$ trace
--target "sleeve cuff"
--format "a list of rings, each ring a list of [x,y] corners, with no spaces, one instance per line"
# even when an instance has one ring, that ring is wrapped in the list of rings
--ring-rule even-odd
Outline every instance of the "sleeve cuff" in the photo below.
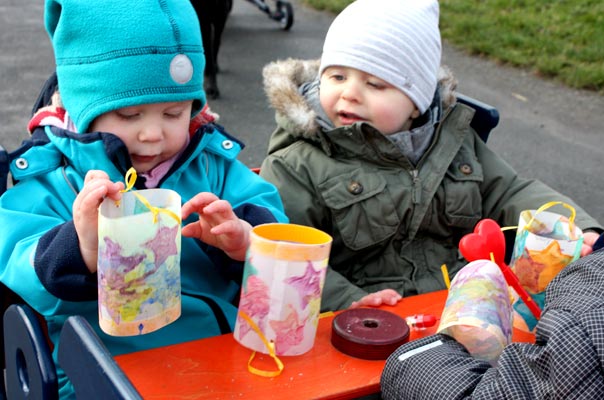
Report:
[[[79,249],[79,240],[72,220],[54,228],[45,233],[39,240],[35,255],[34,265],[36,273],[41,282],[48,291],[58,298],[68,301],[87,301],[96,300],[98,296],[97,274],[92,274],[86,266]]]

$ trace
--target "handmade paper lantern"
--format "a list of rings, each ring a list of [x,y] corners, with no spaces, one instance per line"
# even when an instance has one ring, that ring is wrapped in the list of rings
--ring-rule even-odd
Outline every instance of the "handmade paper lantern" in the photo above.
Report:
[[[247,348],[267,354],[286,355],[298,355],[309,351],[313,346],[319,318],[321,295],[331,247],[332,238],[322,231],[306,226],[274,223],[255,226],[251,233],[251,243],[246,257],[239,309],[234,332],[235,339]]]
[[[545,289],[551,280],[566,266],[580,257],[580,253],[583,241],[583,233],[574,223],[575,209],[559,201],[547,204],[536,210],[525,210],[520,215],[510,267],[516,275],[520,283],[540,307],[544,307]],[[525,305],[520,301],[516,300],[514,304],[515,316],[514,324],[518,329],[532,331],[538,321],[526,310]],[[571,217],[543,210],[556,204],[561,204],[571,210]]]
[[[470,354],[479,359],[495,364],[504,347],[511,342],[512,332],[512,311],[508,287],[501,269],[493,262],[486,260],[477,260],[469,263],[458,272],[452,282],[444,309],[442,314],[438,332],[451,336],[466,347]]]
[[[99,299],[99,321],[101,329],[110,335],[119,336],[130,336],[152,332],[176,320],[181,312],[180,256],[181,252],[181,198],[175,191],[164,189],[150,189],[124,193],[121,200],[117,202],[105,198],[99,209],[98,287]]]

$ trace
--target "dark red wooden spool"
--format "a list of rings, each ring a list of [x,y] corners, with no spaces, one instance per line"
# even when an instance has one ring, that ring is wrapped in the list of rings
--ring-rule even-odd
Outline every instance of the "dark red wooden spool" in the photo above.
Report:
[[[377,360],[384,360],[397,348],[409,340],[409,328],[404,319],[388,311],[370,308],[359,308],[345,311],[335,317],[332,324],[331,342],[334,347],[345,354],[362,359]]]

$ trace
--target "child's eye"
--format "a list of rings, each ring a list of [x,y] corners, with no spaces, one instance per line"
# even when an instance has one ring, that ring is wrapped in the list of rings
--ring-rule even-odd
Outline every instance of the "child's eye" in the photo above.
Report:
[[[372,87],[376,89],[381,89],[385,87],[381,82],[369,81],[368,80],[367,84]]]
[[[175,112],[167,112],[164,114],[167,118],[176,119],[180,118],[182,115],[182,111],[179,111]]]
[[[117,112],[116,111],[116,115],[120,118],[124,120],[130,120],[135,118],[140,114],[136,113]]]

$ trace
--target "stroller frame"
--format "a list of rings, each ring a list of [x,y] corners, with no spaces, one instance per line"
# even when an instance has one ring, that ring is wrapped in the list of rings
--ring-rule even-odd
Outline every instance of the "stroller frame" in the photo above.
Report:
[[[255,5],[270,18],[278,22],[283,30],[289,30],[293,24],[294,20],[294,12],[292,4],[285,0],[275,0],[275,7],[271,8],[264,0],[246,0]]]

